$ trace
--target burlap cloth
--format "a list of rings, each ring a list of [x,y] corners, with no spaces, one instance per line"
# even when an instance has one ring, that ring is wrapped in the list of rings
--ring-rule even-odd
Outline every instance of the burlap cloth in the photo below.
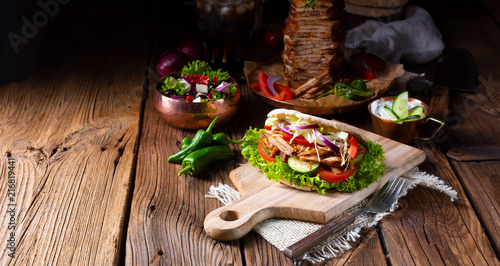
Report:
[[[367,213],[358,217],[353,224],[341,232],[332,236],[322,243],[300,257],[293,262],[299,265],[306,261],[313,263],[319,263],[325,260],[330,259],[352,248],[349,242],[355,242],[360,236],[359,232],[363,229],[375,226],[383,217],[391,213],[397,205],[397,199],[388,212],[375,214]],[[281,251],[303,238],[322,227],[322,224],[294,220],[276,219],[272,219],[261,222],[252,229],[274,246]],[[400,177],[407,179],[398,199],[404,197],[407,193],[418,185],[427,187],[438,190],[451,198],[451,202],[457,199],[457,192],[437,177],[418,170],[418,168],[415,168]],[[208,198],[214,198],[219,200],[226,205],[236,202],[241,198],[241,194],[230,186],[222,184],[216,187],[212,186],[206,196]],[[350,213],[367,205],[368,199],[365,200],[345,211]]]

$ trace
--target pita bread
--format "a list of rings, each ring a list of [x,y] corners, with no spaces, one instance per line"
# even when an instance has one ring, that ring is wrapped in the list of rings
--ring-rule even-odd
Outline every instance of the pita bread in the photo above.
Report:
[[[357,141],[362,144],[366,144],[367,138],[355,127],[345,123],[335,120],[329,120],[315,116],[305,114],[295,110],[283,109],[276,109],[268,113],[268,117],[272,118],[273,117],[277,118],[280,120],[286,120],[287,116],[294,116],[302,120],[306,120],[319,125],[323,127],[328,127],[349,133],[355,137]]]

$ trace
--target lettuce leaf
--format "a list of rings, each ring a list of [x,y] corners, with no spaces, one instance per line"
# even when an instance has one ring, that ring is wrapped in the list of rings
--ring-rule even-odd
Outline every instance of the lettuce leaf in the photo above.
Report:
[[[353,192],[367,187],[372,183],[378,181],[381,175],[383,175],[385,168],[383,147],[379,144],[369,140],[365,146],[367,149],[363,158],[358,165],[358,169],[354,175],[343,181],[334,183],[327,182],[319,178],[319,176],[311,176],[297,173],[290,168],[287,163],[282,163],[278,156],[276,163],[265,161],[260,155],[258,151],[258,142],[262,136],[262,132],[266,129],[259,129],[250,127],[245,134],[245,139],[241,146],[242,154],[252,166],[260,168],[268,179],[276,181],[280,179],[290,182],[298,186],[302,186],[309,184],[320,193],[323,194],[329,189],[334,189],[340,192]]]
[[[184,95],[185,91],[185,89],[181,84],[181,83],[171,76],[168,76],[161,85],[161,87],[158,91],[162,94],[164,94],[166,90],[172,89],[175,90],[177,96],[178,95]]]

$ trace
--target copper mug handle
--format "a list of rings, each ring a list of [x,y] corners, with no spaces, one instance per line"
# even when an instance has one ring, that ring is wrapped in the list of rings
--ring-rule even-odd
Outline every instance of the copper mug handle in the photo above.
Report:
[[[425,124],[430,121],[434,122],[441,125],[433,132],[433,134],[429,137],[415,137],[416,139],[423,140],[429,140],[433,139],[440,130],[444,127],[446,123],[443,121],[430,117],[423,122],[423,124]]]

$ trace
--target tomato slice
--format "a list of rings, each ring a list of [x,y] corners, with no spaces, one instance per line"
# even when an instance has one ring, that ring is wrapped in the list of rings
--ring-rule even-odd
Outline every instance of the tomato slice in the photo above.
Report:
[[[272,129],[272,127],[270,126],[264,126],[264,127],[267,131],[271,131]]]
[[[299,137],[294,138],[292,142],[302,145],[312,147],[314,147],[314,143],[311,143],[301,136],[297,136]],[[293,136],[284,133],[282,134],[284,141],[285,139],[288,143],[293,137]]]
[[[263,139],[263,137],[259,140],[258,145],[258,151],[260,155],[265,161],[272,162],[276,162],[276,159],[272,157],[264,150],[262,145]]]
[[[328,166],[322,165],[322,167],[316,172],[322,180],[332,183],[342,181],[348,178],[354,174],[357,169],[357,167],[350,169],[345,170],[338,174],[331,171]]]
[[[349,134],[348,140],[349,144],[348,155],[352,158],[354,158],[356,156],[358,148],[358,143],[356,139],[351,135]]]
[[[274,97],[268,87],[267,84],[268,75],[261,71],[259,71],[258,78],[260,88],[263,94],[268,97],[274,98]]]

